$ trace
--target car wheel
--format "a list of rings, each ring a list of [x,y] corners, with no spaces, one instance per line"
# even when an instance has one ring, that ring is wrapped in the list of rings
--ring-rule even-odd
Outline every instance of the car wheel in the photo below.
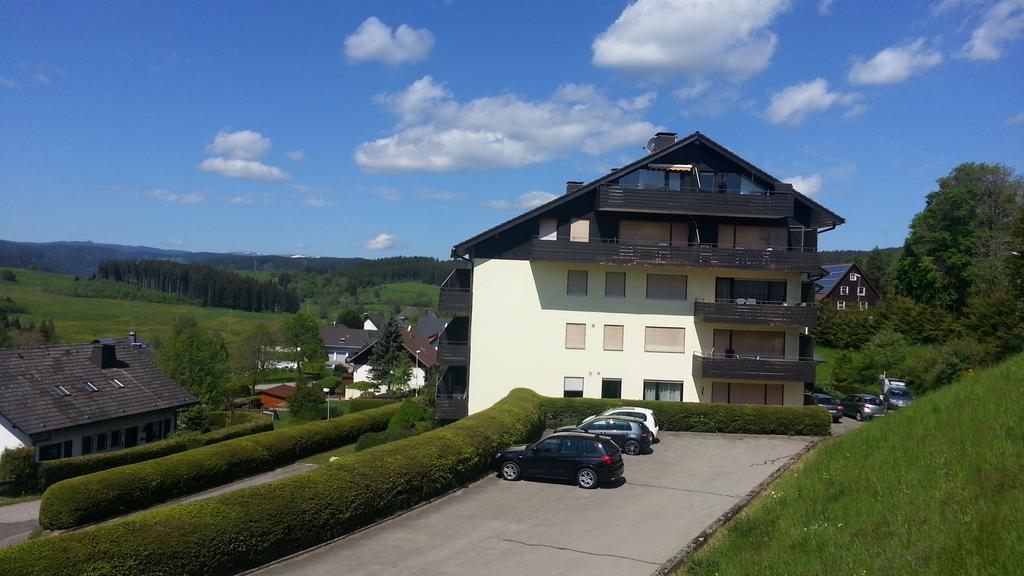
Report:
[[[589,468],[582,468],[577,473],[577,483],[579,487],[586,489],[591,489],[596,488],[598,484],[598,480],[596,472]]]
[[[501,474],[504,479],[508,481],[515,481],[521,479],[521,470],[519,465],[512,461],[505,461],[501,467]]]
[[[623,445],[623,450],[626,454],[631,455],[637,455],[641,453],[641,446],[638,441],[633,440],[629,440]]]
[[[863,422],[864,418],[863,412],[859,411],[855,414],[855,419],[859,422]]]

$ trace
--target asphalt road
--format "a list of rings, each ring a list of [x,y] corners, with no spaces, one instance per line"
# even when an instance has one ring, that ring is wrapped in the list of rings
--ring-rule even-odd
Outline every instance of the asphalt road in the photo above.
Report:
[[[730,435],[663,432],[663,440],[650,455],[627,457],[624,483],[595,490],[582,490],[573,484],[536,481],[506,482],[493,475],[447,497],[359,533],[254,572],[262,576],[283,575],[478,575],[612,575],[616,576],[649,575],[762,480],[793,457],[811,440],[801,437]]]

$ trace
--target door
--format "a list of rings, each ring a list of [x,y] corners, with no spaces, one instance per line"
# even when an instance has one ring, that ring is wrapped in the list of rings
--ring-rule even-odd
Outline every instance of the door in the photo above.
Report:
[[[527,475],[549,477],[560,477],[558,459],[560,455],[560,438],[550,438],[542,441],[534,445],[532,454],[523,460],[524,469]]]
[[[581,438],[562,438],[561,440],[557,471],[560,478],[574,478],[579,464],[583,457],[586,444],[588,441]]]
[[[138,435],[139,431],[137,426],[133,426],[135,427],[130,427],[125,430],[124,439],[124,445],[126,448],[136,446],[138,443]]]

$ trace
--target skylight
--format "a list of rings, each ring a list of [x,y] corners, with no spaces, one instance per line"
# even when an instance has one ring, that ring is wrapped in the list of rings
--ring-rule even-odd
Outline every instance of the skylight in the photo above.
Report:
[[[111,384],[116,388],[124,388],[125,386],[122,382],[115,378],[110,380]]]
[[[98,391],[98,389],[92,382],[88,381],[87,381],[82,385],[88,390],[86,391],[94,392]]]
[[[58,396],[63,397],[70,396],[71,392],[67,390],[64,386],[60,385],[55,385],[57,386],[53,386],[54,391],[56,392]]]

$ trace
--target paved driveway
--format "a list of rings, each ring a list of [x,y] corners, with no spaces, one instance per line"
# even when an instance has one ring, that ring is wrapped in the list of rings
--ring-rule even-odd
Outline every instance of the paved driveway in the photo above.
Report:
[[[294,575],[507,575],[649,575],[762,480],[793,457],[811,439],[797,437],[728,435],[665,432],[654,454],[627,458],[624,484],[595,490],[582,490],[571,484],[535,481],[507,482],[491,476],[441,500],[357,534],[256,572],[262,576],[281,574]]]
[[[40,504],[39,499],[0,507],[0,547],[10,546],[27,540],[33,530],[37,527]]]

